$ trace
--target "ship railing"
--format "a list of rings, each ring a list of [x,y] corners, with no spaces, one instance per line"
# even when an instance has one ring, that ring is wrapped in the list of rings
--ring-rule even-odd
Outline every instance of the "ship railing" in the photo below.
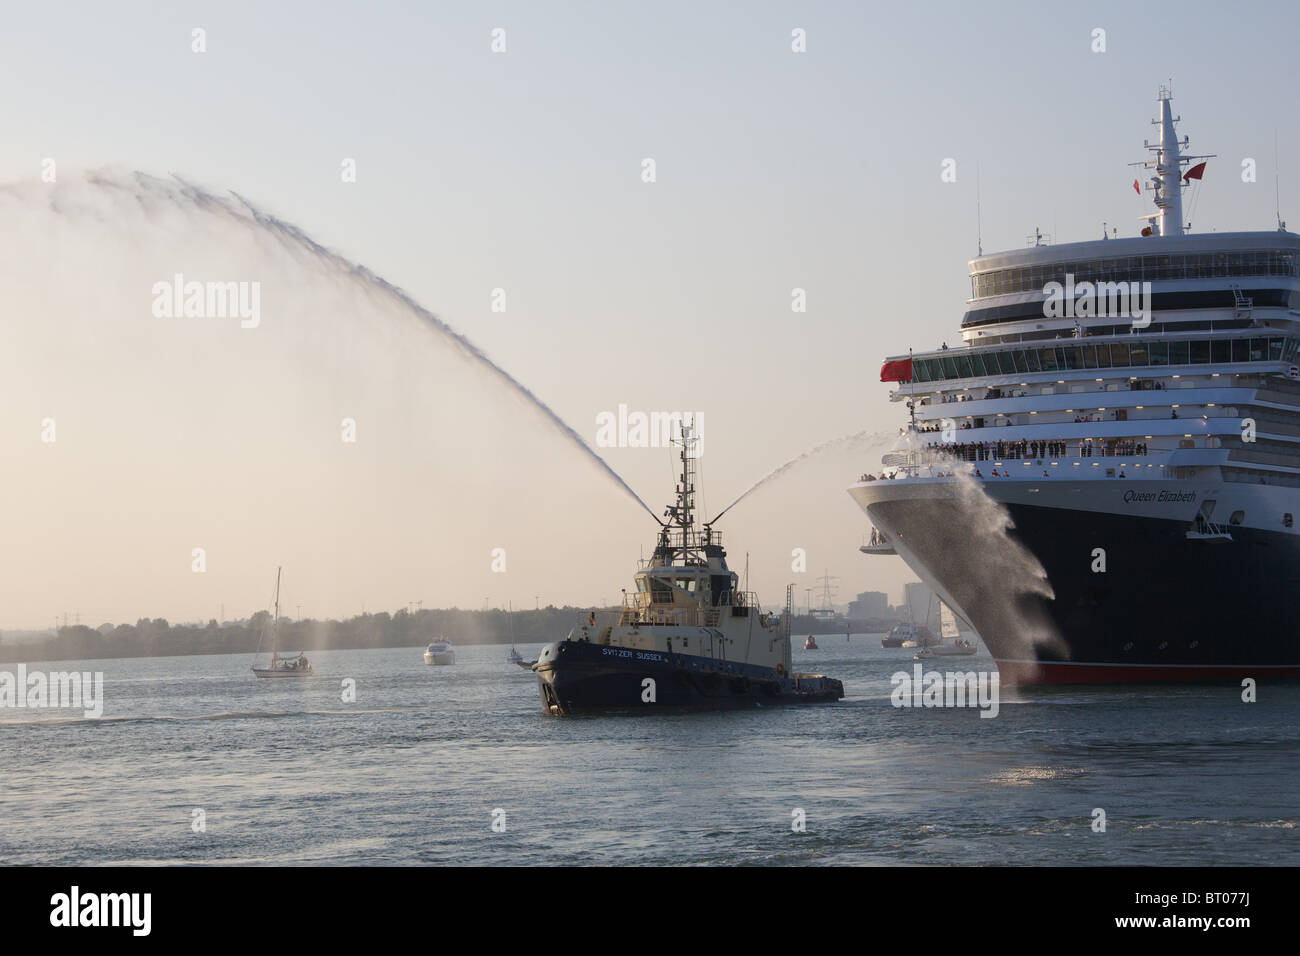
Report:
[[[1240,285],[1234,283],[1231,287],[1234,295],[1234,317],[1239,320],[1252,318],[1253,310],[1253,299],[1245,295]]]
[[[1126,326],[1123,332],[1099,334],[1085,327],[1081,337],[1098,344],[1124,343],[1137,336],[1156,341],[1175,336],[1180,340],[1221,339],[1249,338],[1252,330],[1257,337],[1259,329],[1265,327],[1256,320],[1256,324],[1246,328],[1183,330],[1166,329],[1154,331],[1135,326]],[[958,349],[938,349],[912,353],[912,361],[950,357],[960,350],[1000,351],[1017,346],[1032,348],[1073,345],[1074,336],[1063,338],[1025,338],[1032,333],[1007,333],[997,342],[975,341],[964,342]],[[934,389],[982,388],[984,376],[974,374],[965,378],[946,378],[924,383],[917,381],[917,385]],[[1064,367],[1040,370],[1044,372],[1093,372],[1092,367]],[[1165,374],[1159,371],[1163,366],[1130,366],[1151,371],[1150,374]],[[1253,307],[1253,300],[1244,296],[1241,305]],[[903,387],[890,394],[909,395]],[[1242,318],[1253,317],[1247,312]]]
[[[722,534],[717,530],[710,528],[707,534],[702,529],[694,528],[685,531],[679,527],[666,529],[666,542],[668,546],[678,550],[703,548],[706,544],[713,545],[722,545]]]
[[[868,554],[876,554],[889,555],[896,554],[895,548],[887,535],[873,528],[869,536],[864,534],[860,552]]]
[[[644,611],[638,623],[653,625],[684,626],[703,626],[703,615],[700,608],[658,607],[653,606]]]
[[[1104,439],[1081,442],[1076,439],[1043,440],[1065,445],[1065,453],[1047,454],[1041,447],[1036,451],[1031,447],[997,447],[997,443],[960,443],[956,445],[932,445],[921,451],[890,455],[887,465],[908,468],[962,461],[977,463],[987,461],[1012,460],[1043,460],[1103,457],[1142,457],[1161,453],[1160,449],[1152,450],[1146,443],[1125,440],[1108,444]],[[875,478],[864,475],[860,480],[867,481]]]
[[[888,536],[884,533],[873,527],[869,535],[864,533],[863,537],[862,546],[867,547],[887,546],[890,544]]]
[[[649,604],[649,595],[638,591],[633,593],[624,592],[622,603],[617,622],[620,626],[632,625],[642,622]]]
[[[684,626],[719,627],[725,608],[743,608],[756,614],[763,614],[757,592],[738,590],[724,593],[721,604],[715,605],[701,603],[695,606],[686,606],[667,604],[655,604],[649,600],[649,595],[638,592],[624,594],[622,606],[618,618],[618,625],[625,626],[641,624],[655,626]]]
[[[1154,458],[1163,475],[1168,470],[1167,465],[1160,462],[1160,458],[1167,458],[1172,449],[1151,449],[1144,443],[1129,443],[1123,447],[1108,447],[1100,442],[1094,442],[1081,454],[1067,448],[1067,454],[1050,455],[1004,448],[999,455],[996,449],[989,450],[981,457],[978,451],[967,449],[962,452],[943,450],[892,454],[879,475],[865,474],[858,479],[861,484],[897,478],[950,477],[955,474],[952,468],[959,463],[972,465],[977,469],[984,466],[1007,467],[1009,477],[1011,464],[1076,463],[1082,464],[1119,461],[1120,466],[1130,461],[1137,467],[1143,467],[1137,459]],[[1185,447],[1196,447],[1190,443]]]
[[[622,606],[618,620],[620,626],[640,625],[655,625],[698,626],[702,624],[703,618],[702,608],[667,604],[654,604],[650,599],[650,595],[642,592],[624,593]]]

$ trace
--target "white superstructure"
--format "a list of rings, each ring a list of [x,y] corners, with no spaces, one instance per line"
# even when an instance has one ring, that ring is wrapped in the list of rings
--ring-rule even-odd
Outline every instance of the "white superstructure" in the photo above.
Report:
[[[1229,633],[1247,594],[1255,617],[1250,632],[1283,627],[1267,588],[1281,593],[1300,553],[1294,520],[1300,499],[1300,236],[1285,231],[1185,234],[1180,192],[1203,173],[1177,139],[1168,91],[1162,90],[1151,189],[1157,210],[1143,236],[1026,248],[979,257],[970,262],[972,293],[962,325],[963,346],[893,357],[881,377],[899,383],[890,398],[908,408],[908,424],[880,474],[866,474],[849,492],[871,517],[879,544],[864,553],[898,553],[939,596],[974,626],[1002,664],[1042,661],[1105,666],[1109,678],[1126,666],[1163,673],[1179,667],[1213,669],[1248,661],[1291,660],[1286,651],[1259,644],[1231,648],[1204,638],[1204,624]],[[1184,587],[1205,603],[1190,609]],[[1227,560],[1227,571],[1206,571]]]

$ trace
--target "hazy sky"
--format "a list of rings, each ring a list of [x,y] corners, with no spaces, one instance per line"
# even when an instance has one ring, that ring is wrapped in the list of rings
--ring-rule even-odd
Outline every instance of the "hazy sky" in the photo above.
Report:
[[[231,190],[398,286],[469,338],[594,445],[597,414],[618,409],[704,412],[706,500],[714,512],[763,474],[809,448],[847,433],[895,431],[904,417],[877,379],[882,356],[956,342],[976,240],[976,165],[982,182],[984,250],[1020,247],[1037,226],[1061,242],[1100,237],[1103,220],[1130,236],[1147,208],[1130,187],[1161,84],[1171,79],[1193,153],[1214,153],[1193,212],[1195,230],[1273,228],[1273,133],[1278,133],[1283,218],[1300,219],[1300,153],[1294,95],[1295,4],[1138,5],[753,3],[245,4],[25,4],[7,9],[0,54],[5,101],[0,180],[9,184],[0,254],[0,423],[7,491],[0,515],[0,626],[40,626],[79,611],[83,622],[244,616],[266,605],[276,564],[285,564],[289,612],[327,616],[403,606],[613,602],[654,534],[649,519],[542,418],[394,307],[215,213],[149,209],[123,191],[81,184],[86,169],[175,175],[222,196]],[[757,493],[723,522],[733,561],[770,605],[828,568],[842,602],[863,589],[898,590],[912,575],[897,561],[857,553],[867,523],[843,489],[879,458],[858,445],[819,457]],[[179,272],[198,280],[261,282],[262,324],[151,316],[152,284]],[[656,511],[673,491],[669,451],[620,448],[598,450]],[[357,418],[358,442],[340,442],[342,418]],[[1241,182],[1244,157],[1258,160],[1258,183]],[[807,550],[808,572],[790,570],[794,547]],[[791,312],[793,288],[806,289],[807,312]],[[57,421],[57,442],[41,442],[44,418]],[[957,182],[940,181],[944,159],[956,159]],[[791,52],[793,29],[806,30],[807,52]],[[207,550],[206,572],[191,571],[194,547]],[[1105,29],[1105,53],[1092,52],[1094,28]],[[506,571],[491,570],[496,547],[506,549]],[[504,29],[505,53],[492,52],[493,29]],[[493,289],[505,290],[505,312],[492,312]],[[642,181],[644,159],[654,159],[656,182]],[[58,182],[40,181],[52,159]]]

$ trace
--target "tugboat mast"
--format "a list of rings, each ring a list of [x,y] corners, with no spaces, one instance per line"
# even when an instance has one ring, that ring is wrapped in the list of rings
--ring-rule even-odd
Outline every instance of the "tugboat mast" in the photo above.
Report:
[[[656,563],[695,566],[708,566],[703,546],[711,543],[712,531],[706,524],[702,537],[696,529],[695,510],[696,458],[693,453],[698,443],[692,424],[684,422],[681,426],[680,451],[681,471],[674,504],[666,507],[664,513],[668,520],[662,523],[655,555]]]

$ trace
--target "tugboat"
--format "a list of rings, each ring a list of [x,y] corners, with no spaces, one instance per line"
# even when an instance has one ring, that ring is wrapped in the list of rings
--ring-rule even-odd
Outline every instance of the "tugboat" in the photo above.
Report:
[[[823,676],[791,673],[790,606],[778,625],[775,616],[764,612],[753,593],[741,589],[737,574],[728,568],[720,534],[711,527],[722,515],[699,527],[695,522],[695,439],[691,425],[683,425],[681,436],[681,476],[674,505],[667,507],[652,557],[636,571],[634,593],[626,593],[617,621],[598,626],[594,612],[562,641],[545,645],[532,668],[537,677],[544,713],[557,716],[615,711],[720,710],[789,703],[831,702],[844,697],[842,681]]]
[[[804,642],[804,650],[814,650],[819,648],[813,635],[809,635]]]

